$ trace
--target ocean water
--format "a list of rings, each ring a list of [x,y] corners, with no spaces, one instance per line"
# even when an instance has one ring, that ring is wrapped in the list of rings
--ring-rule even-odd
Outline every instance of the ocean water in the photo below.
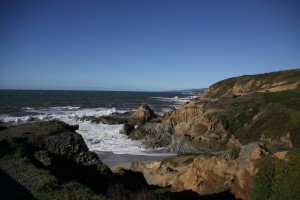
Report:
[[[131,140],[125,135],[119,134],[119,130],[123,125],[116,125],[96,124],[89,121],[80,121],[77,119],[86,116],[99,116],[108,115],[117,112],[121,112],[132,111],[138,108],[142,104],[146,103],[153,109],[155,113],[161,115],[166,112],[177,107],[181,104],[195,97],[188,94],[169,92],[126,92],[104,91],[52,91],[0,90],[0,125],[12,125],[34,121],[58,119],[72,125],[78,124],[79,128],[78,133],[82,135],[87,145],[91,151],[103,151],[112,152],[116,154],[132,154],[147,155],[150,151],[139,141]]]

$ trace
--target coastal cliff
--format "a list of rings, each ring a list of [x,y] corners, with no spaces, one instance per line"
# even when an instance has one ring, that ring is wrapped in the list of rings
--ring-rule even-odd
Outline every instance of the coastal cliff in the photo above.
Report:
[[[295,167],[299,164],[300,130],[300,69],[258,75],[244,76],[225,80],[212,85],[202,96],[183,104],[177,109],[166,113],[161,117],[139,126],[130,133],[131,139],[140,139],[151,148],[164,147],[165,151],[181,154],[177,156],[160,161],[145,163],[136,163],[126,166],[132,170],[136,170],[143,173],[148,183],[165,187],[169,187],[171,191],[193,190],[200,195],[220,194],[224,195],[228,192],[234,194],[235,198],[248,199],[288,199],[299,199],[300,185],[297,180],[300,176],[300,171]]]
[[[255,199],[299,199],[300,157],[300,69],[293,70],[250,76],[244,76],[225,80],[213,85],[201,96],[183,104],[177,109],[168,112],[161,116],[157,116],[147,105],[143,105],[134,112],[120,113],[100,117],[86,116],[77,120],[90,120],[95,123],[116,124],[125,124],[120,133],[128,135],[131,139],[140,140],[150,148],[157,148],[162,147],[164,151],[180,154],[163,160],[139,163],[132,163],[112,171],[100,161],[96,154],[89,151],[81,135],[75,132],[79,126],[72,126],[59,121],[36,122],[8,127],[0,127],[0,199],[143,199]]]
[[[130,138],[143,140],[150,147],[165,147],[165,151],[176,153],[211,152],[216,151],[227,150],[254,142],[259,141],[265,143],[269,148],[290,147],[300,147],[300,75],[300,70],[285,71],[253,76],[240,77],[222,81],[210,87],[204,95],[181,105],[178,109],[165,113],[163,117],[148,122],[138,127],[130,133]],[[237,93],[235,87],[246,88],[249,82],[259,86],[255,89],[251,88],[241,90]],[[221,87],[224,88],[227,84],[225,93],[219,93]],[[262,88],[269,88],[270,90],[262,90]]]
[[[300,73],[300,69],[294,69],[296,70],[291,70],[274,72],[262,74],[254,75],[247,75],[239,77],[231,78],[218,82],[209,87],[209,89],[204,93],[204,97],[218,98],[219,97],[231,95],[244,95],[257,92],[276,92],[300,88],[300,79],[299,81]]]

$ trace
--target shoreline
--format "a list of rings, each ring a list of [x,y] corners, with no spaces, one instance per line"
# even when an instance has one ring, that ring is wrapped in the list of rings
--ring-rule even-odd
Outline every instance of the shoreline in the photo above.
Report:
[[[106,165],[111,168],[116,167],[114,166],[122,165],[135,162],[143,162],[150,161],[161,160],[165,158],[170,157],[177,155],[178,154],[164,153],[159,153],[151,152],[143,154],[116,154],[110,151],[95,151],[95,152],[101,161]]]

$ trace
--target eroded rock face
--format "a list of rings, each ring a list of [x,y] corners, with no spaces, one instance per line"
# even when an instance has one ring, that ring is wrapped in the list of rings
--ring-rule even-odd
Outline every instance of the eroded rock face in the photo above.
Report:
[[[218,104],[218,103],[211,100],[198,99],[186,103],[182,105],[176,110],[168,112],[161,118],[157,120],[153,120],[142,125],[135,129],[130,135],[131,138],[146,141],[149,147],[165,147],[165,151],[176,153],[185,153],[206,152],[217,151],[225,149],[228,147],[231,148],[239,145],[238,141],[229,140],[230,137],[228,131],[217,117],[219,113],[224,113],[225,111],[223,107]]]
[[[182,155],[166,159],[162,161],[155,161],[147,163],[133,163],[129,168],[136,170],[141,171],[149,184],[158,185],[164,187],[171,186],[171,191],[175,191],[177,192],[185,190],[192,190],[201,195],[214,194],[230,190],[237,198],[248,199],[250,198],[250,194],[253,184],[253,176],[255,172],[254,164],[264,155],[268,154],[261,143],[253,143],[242,147],[241,147],[239,155],[237,159],[231,159],[229,153],[218,154],[186,155]]]
[[[139,127],[131,135],[133,139],[147,140],[152,139],[150,147],[157,147],[152,143],[157,143],[157,138],[165,134],[168,139],[167,146],[164,146],[166,151],[175,153],[194,152],[211,152],[230,149],[251,143],[257,141],[263,142],[269,146],[300,147],[300,141],[299,136],[300,128],[297,117],[294,113],[299,113],[299,94],[300,82],[299,69],[294,70],[290,70],[250,76],[242,76],[221,81],[211,86],[201,97],[185,103],[181,105],[178,109],[165,113],[159,122],[152,121],[144,124],[143,127]],[[278,124],[279,120],[282,124]],[[168,126],[172,123],[172,127]]]
[[[155,121],[151,121],[139,126],[133,131],[130,133],[129,137],[132,139],[138,140],[142,140],[147,146],[151,148],[155,148],[164,147],[172,143],[172,137],[174,133],[174,124],[169,120],[162,121],[159,119]]]
[[[163,117],[156,120],[152,120],[141,125],[130,135],[132,139],[146,140],[147,141],[152,140],[150,147],[161,147],[158,145],[152,145],[159,142],[159,137],[167,137],[169,142],[163,144],[165,151],[174,153],[201,152],[210,152],[227,150],[257,141],[263,142],[270,147],[274,146],[297,147],[300,145],[299,141],[299,125],[293,122],[299,120],[291,113],[298,113],[297,109],[293,107],[295,103],[293,99],[287,98],[285,105],[274,102],[269,102],[270,96],[257,93],[238,97],[222,97],[218,99],[212,99],[198,98],[186,103],[182,104],[178,109],[165,113]],[[298,93],[292,91],[290,95],[294,95],[294,99],[299,99]],[[282,120],[282,125],[277,122]],[[283,94],[275,94],[281,96]]]

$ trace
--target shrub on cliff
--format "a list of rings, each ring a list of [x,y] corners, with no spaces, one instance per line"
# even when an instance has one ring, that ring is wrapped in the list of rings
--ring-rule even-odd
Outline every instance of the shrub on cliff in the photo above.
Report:
[[[300,149],[295,149],[288,153],[286,159],[280,160],[270,156],[261,159],[257,164],[258,170],[257,174],[254,177],[254,184],[251,196],[253,200],[273,200],[286,199],[293,200],[300,199],[300,168],[299,170],[300,162]]]

